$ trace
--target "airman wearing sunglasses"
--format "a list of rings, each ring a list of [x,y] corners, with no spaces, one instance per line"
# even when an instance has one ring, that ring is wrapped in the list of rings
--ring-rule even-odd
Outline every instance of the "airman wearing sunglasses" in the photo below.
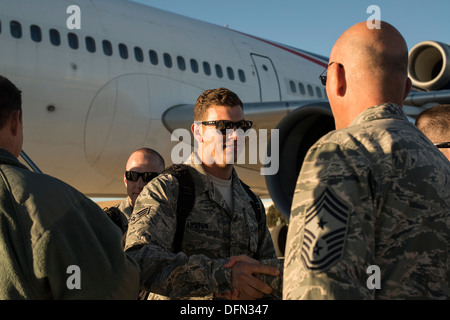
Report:
[[[127,190],[128,197],[119,204],[118,209],[124,214],[121,218],[122,230],[126,229],[130,216],[131,216],[136,199],[142,190],[144,186],[163,171],[165,167],[165,163],[163,157],[155,150],[148,148],[140,148],[132,153],[128,159],[126,165],[126,169],[123,180]]]
[[[223,88],[205,91],[198,99],[195,105],[192,131],[198,144],[198,151],[193,153],[186,167],[192,177],[195,199],[193,209],[187,214],[181,248],[180,252],[174,252],[172,246],[177,227],[176,213],[180,182],[171,174],[163,173],[146,185],[137,200],[129,224],[125,250],[137,260],[141,270],[141,279],[142,289],[152,292],[150,299],[181,299],[193,297],[209,298],[218,297],[250,299],[259,298],[273,293],[273,283],[281,270],[267,225],[264,212],[260,218],[252,205],[252,196],[244,188],[233,166],[239,152],[239,135],[251,128],[252,123],[244,118],[243,105],[235,93]],[[253,274],[261,274],[265,276],[264,281]],[[260,199],[256,197],[259,207],[263,207]]]

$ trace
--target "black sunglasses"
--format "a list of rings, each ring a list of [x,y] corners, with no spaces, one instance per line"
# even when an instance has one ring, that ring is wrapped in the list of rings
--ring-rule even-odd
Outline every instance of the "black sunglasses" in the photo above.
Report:
[[[434,143],[434,145],[438,148],[450,148],[450,142],[444,142],[440,143]]]
[[[148,182],[159,175],[159,173],[155,172],[142,172],[142,173],[134,171],[126,171],[125,174],[126,179],[129,181],[138,181],[139,177],[143,177],[142,178],[144,182]]]
[[[217,120],[213,121],[202,121],[201,123],[204,125],[215,125],[216,129],[220,131],[225,136],[227,128],[228,129],[241,129],[245,132],[252,128],[253,122],[248,120],[242,120],[235,122],[227,120]]]

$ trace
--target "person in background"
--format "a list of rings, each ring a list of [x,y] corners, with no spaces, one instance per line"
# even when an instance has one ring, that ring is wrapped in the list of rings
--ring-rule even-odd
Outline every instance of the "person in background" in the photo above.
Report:
[[[416,125],[445,156],[450,160],[450,105],[438,105],[427,109],[421,112],[416,119],[415,122]]]
[[[127,191],[128,197],[121,202],[118,207],[122,214],[121,217],[121,228],[124,232],[127,230],[128,220],[131,216],[136,199],[146,184],[161,173],[165,167],[165,162],[162,156],[155,150],[148,148],[140,148],[133,152],[128,159],[126,165],[126,169],[124,175],[124,183]]]

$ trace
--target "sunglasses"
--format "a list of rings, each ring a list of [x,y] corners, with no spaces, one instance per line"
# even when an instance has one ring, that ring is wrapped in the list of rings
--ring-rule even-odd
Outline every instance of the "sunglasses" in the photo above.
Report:
[[[233,129],[241,129],[245,132],[252,128],[253,122],[248,120],[242,120],[235,122],[227,120],[216,120],[214,121],[202,121],[201,123],[204,125],[214,125],[218,131],[219,130],[223,135],[226,135],[226,130]]]
[[[450,142],[444,142],[440,143],[434,143],[434,145],[438,148],[450,148]]]
[[[126,179],[129,181],[138,181],[139,177],[143,177],[142,178],[144,182],[148,182],[159,175],[159,173],[155,172],[142,172],[142,173],[134,171],[126,171],[125,174]]]
[[[334,62],[335,61],[331,62],[323,72],[319,75],[319,79],[321,80],[322,85],[326,86],[327,78],[326,72],[327,72],[328,67],[332,65]],[[338,63],[339,67],[343,67],[341,66],[343,65],[339,64]]]

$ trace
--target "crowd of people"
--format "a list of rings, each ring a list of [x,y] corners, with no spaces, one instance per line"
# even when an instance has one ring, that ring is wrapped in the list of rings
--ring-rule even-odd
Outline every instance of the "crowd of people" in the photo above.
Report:
[[[266,222],[265,210],[260,198],[240,179],[230,159],[237,159],[237,133],[251,129],[252,122],[245,120],[243,103],[235,93],[225,88],[206,90],[197,98],[191,129],[199,147],[184,164],[175,164],[166,168],[164,159],[155,149],[141,148],[132,153],[125,165],[124,182],[128,196],[118,205],[104,210],[73,188],[58,179],[30,171],[17,161],[23,144],[21,91],[5,77],[0,78],[0,279],[0,299],[341,299],[448,299],[450,295],[450,105],[435,106],[424,111],[412,125],[401,108],[412,87],[407,71],[408,53],[404,38],[391,24],[381,21],[380,28],[368,28],[365,21],[352,26],[338,38],[331,52],[326,74],[322,76],[337,128],[321,138],[308,151],[299,174],[293,198],[284,259],[277,256]],[[81,289],[68,288],[68,267],[77,265],[82,272]],[[375,289],[368,285],[368,269],[377,265],[380,285]],[[216,139],[210,139],[209,129],[217,132]]]

